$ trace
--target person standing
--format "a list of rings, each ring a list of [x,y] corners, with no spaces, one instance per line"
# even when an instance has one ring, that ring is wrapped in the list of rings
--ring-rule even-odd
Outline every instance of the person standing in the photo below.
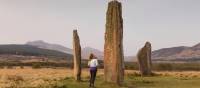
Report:
[[[93,54],[91,53],[89,57],[89,60],[88,65],[90,69],[90,85],[88,86],[93,87],[94,87],[94,83],[96,78],[97,70],[98,62],[97,57]]]

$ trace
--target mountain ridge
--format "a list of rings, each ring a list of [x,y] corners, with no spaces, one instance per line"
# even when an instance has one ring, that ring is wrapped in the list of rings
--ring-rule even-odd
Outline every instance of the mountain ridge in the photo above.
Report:
[[[28,45],[29,45],[44,49],[54,50],[59,51],[65,53],[73,54],[73,50],[64,46],[57,44],[51,44],[46,42],[42,40],[38,40],[34,41],[30,41],[25,44]],[[87,47],[82,48],[82,57],[85,59],[87,59],[91,53],[95,54],[99,59],[103,59],[103,52],[97,49],[87,46]]]
[[[63,53],[58,51],[45,49],[38,48],[34,46],[29,45],[13,44],[3,44],[5,45],[0,45],[0,54],[2,55],[6,54],[15,55],[32,56],[40,56],[53,57],[51,56],[55,57],[68,58],[72,58],[72,55],[70,54]]]
[[[179,46],[175,47],[163,48],[156,50],[152,51],[152,59],[155,60],[186,60],[184,59],[191,60],[189,59],[193,60],[195,57],[195,60],[199,58],[200,58],[200,43],[199,43],[195,45],[190,47],[188,46]],[[29,45],[37,46],[39,48],[51,49],[55,50],[63,52],[61,51],[63,50],[58,50],[61,48],[57,48],[55,49],[55,46],[64,47],[67,52],[73,53],[73,50],[69,48],[62,46],[63,45],[53,44],[47,43],[43,41],[34,41],[26,43]],[[89,57],[90,53],[94,53],[99,59],[103,60],[103,55],[104,55],[103,51],[101,51],[97,49],[90,47],[87,46],[87,47],[82,48],[82,56],[85,60],[86,59]],[[133,56],[125,56],[125,61],[136,61],[137,57]],[[54,46],[54,48],[51,47]],[[64,53],[66,53],[65,51]],[[38,43],[40,44],[37,44]]]
[[[34,41],[30,41],[25,44],[28,45],[37,46],[35,47],[46,49],[59,51],[65,53],[72,54],[72,49],[68,48],[58,44],[52,44],[45,42],[41,40],[38,40]]]
[[[165,60],[187,60],[198,59],[198,57],[200,61],[200,43],[199,43],[195,45],[190,47],[186,46],[181,46],[168,48],[164,48],[157,50],[153,51],[152,53],[152,57],[155,61],[156,59]]]

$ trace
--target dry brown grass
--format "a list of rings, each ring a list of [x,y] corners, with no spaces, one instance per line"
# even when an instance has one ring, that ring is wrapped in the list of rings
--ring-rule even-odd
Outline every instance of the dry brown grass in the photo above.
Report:
[[[73,72],[72,69],[67,69],[63,68],[57,69],[46,68],[38,69],[34,69],[27,67],[26,67],[23,69],[18,68],[14,69],[0,69],[0,88],[6,88],[11,87],[18,88],[25,87],[23,88],[32,87],[37,87],[35,88],[42,86],[49,86],[60,80],[61,80],[67,77],[71,77],[73,76]],[[154,72],[157,74],[161,76],[167,76],[184,77],[200,77],[200,72],[195,72],[189,71],[191,72]],[[89,77],[89,74],[88,69],[84,69],[82,73],[82,77]],[[128,70],[126,71],[126,75],[129,74],[139,74],[139,72],[138,71]],[[99,70],[98,71],[98,75],[103,75],[103,70],[101,69]]]
[[[163,76],[168,76],[181,77],[188,77],[193,78],[193,77],[197,78],[195,77],[200,77],[200,72],[194,71],[190,71],[176,72],[170,72],[164,71],[166,72],[157,72],[157,74],[159,74]]]
[[[192,78],[195,77],[199,77],[200,79],[200,71],[161,71],[157,72],[153,72],[157,75],[160,76],[166,76],[179,77],[188,77]],[[133,70],[126,70],[126,74],[133,74],[138,75],[139,73],[139,71]]]
[[[17,68],[13,69],[0,69],[0,88],[13,87],[36,87],[45,86],[46,83],[46,86],[53,84],[57,81],[61,80],[67,77],[71,77],[73,76],[73,72],[72,69],[59,68],[59,69],[44,68],[40,69],[33,69],[29,67],[25,67],[24,69]],[[87,77],[89,76],[88,69],[84,69],[82,73],[82,77]],[[103,73],[102,69],[101,71],[100,69],[98,75],[102,75]]]
[[[70,77],[71,75],[70,70],[64,69],[35,69],[29,68],[26,68],[22,69],[0,69],[0,88],[11,87],[17,87],[15,86],[24,87],[37,87],[41,85],[48,84],[52,84],[56,81],[60,80],[68,76]]]

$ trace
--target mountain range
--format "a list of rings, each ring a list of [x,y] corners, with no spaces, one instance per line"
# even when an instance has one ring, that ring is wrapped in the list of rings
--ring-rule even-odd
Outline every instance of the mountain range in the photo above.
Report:
[[[0,55],[15,55],[30,56],[40,56],[44,57],[42,56],[51,57],[57,57],[71,59],[72,57],[72,55],[70,54],[65,53],[53,50],[39,48],[34,46],[28,45],[10,44],[8,45],[0,45]]]
[[[59,51],[65,53],[72,54],[72,49],[68,48],[58,44],[52,44],[45,42],[41,40],[36,40],[38,41],[31,41],[26,43],[26,45],[29,45],[44,49],[54,50]]]
[[[41,40],[39,40],[35,41],[27,42],[26,45],[29,45],[34,46],[39,48],[52,50],[59,51],[64,53],[73,54],[73,50],[64,46],[56,44],[51,44]],[[89,47],[86,47],[82,48],[82,56],[85,60],[86,59],[89,57],[90,53],[94,53],[98,58],[102,59],[103,57],[103,52],[97,49]]]
[[[65,57],[72,58],[73,50],[64,46],[57,44],[52,44],[45,42],[41,40],[37,40],[39,41],[32,41],[22,45],[17,44],[5,45],[0,45],[0,54],[16,54],[27,55],[46,56]],[[152,59],[155,61],[200,61],[200,43],[190,47],[188,46],[181,46],[166,48],[159,49],[152,52]],[[99,59],[103,59],[103,52],[97,49],[89,47],[85,47],[83,48],[82,49],[82,55],[83,59],[87,59],[89,57],[90,53],[94,53]],[[137,61],[137,60],[136,56],[125,56],[125,61]]]
[[[200,43],[198,44],[197,44],[191,47],[185,46],[173,47],[169,48],[165,48],[153,51],[152,54],[152,58],[155,60],[183,60],[188,61],[193,60],[197,61],[195,60],[200,60]]]
[[[166,61],[175,60],[182,60],[180,61],[184,60],[188,61],[193,60],[191,61],[196,60],[200,60],[199,57],[200,59],[200,43],[198,44],[197,44],[191,47],[185,46],[180,46],[167,48],[163,48],[158,50],[153,51],[152,54],[152,59],[155,60],[161,60],[163,61],[168,60]],[[45,42],[41,40],[36,41],[28,42],[25,44],[30,45],[40,48],[54,50],[66,53],[72,54],[73,52],[73,50],[69,48],[65,47],[61,45],[55,44],[50,44]],[[82,48],[82,57],[85,59],[87,59],[90,53],[94,53],[98,58],[103,59],[103,52],[97,49],[89,47],[84,47],[86,48]],[[136,56],[125,56],[125,60],[128,61],[136,61]]]

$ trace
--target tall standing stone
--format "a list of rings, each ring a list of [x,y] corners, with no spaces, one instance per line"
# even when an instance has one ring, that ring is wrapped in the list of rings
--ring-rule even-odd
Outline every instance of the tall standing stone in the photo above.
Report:
[[[104,67],[105,81],[108,82],[115,83],[119,85],[120,85],[123,83],[124,77],[124,62],[123,45],[123,24],[122,11],[122,7],[121,3],[116,0],[109,2],[107,11],[106,20],[106,28],[105,37],[104,54]]]
[[[150,76],[152,74],[151,67],[152,67],[151,54],[152,50],[151,52],[151,43],[150,42],[146,42],[145,46],[141,49],[139,51],[137,56],[138,60],[139,67],[141,75],[144,76]]]
[[[76,81],[80,81],[81,79],[81,51],[80,40],[76,29],[75,31],[74,29],[73,34],[73,52],[74,66],[74,77]]]

